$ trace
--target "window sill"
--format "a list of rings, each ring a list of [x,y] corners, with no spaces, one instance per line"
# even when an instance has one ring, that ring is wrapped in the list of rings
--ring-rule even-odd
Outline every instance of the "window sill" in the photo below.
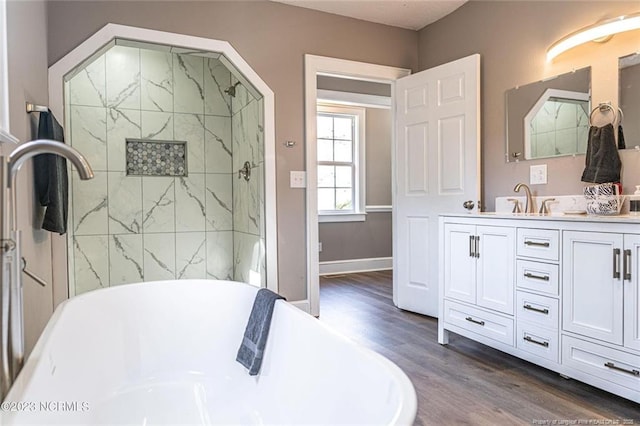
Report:
[[[319,214],[318,219],[319,223],[344,222],[362,222],[366,220],[366,213],[338,213],[334,214]]]

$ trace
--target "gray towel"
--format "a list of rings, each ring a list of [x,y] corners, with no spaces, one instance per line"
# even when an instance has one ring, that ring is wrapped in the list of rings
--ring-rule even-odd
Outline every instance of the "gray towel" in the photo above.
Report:
[[[60,156],[52,154],[41,154],[34,157],[34,176],[36,196],[41,206],[46,207],[42,225],[43,229],[61,234],[67,233],[68,203],[68,181],[66,160]],[[64,143],[64,134],[63,129],[50,111],[40,113],[38,131],[38,139],[47,139],[54,140]]]
[[[257,293],[254,302],[245,331],[243,341],[238,351],[236,360],[249,370],[249,375],[255,376],[259,373],[269,332],[271,320],[276,300],[285,298],[265,288],[261,288]]]
[[[589,136],[584,169],[581,180],[585,182],[602,183],[611,182],[615,183],[620,182],[621,162],[619,156],[614,134],[614,128],[612,124],[608,124],[602,127],[591,126],[589,130]]]

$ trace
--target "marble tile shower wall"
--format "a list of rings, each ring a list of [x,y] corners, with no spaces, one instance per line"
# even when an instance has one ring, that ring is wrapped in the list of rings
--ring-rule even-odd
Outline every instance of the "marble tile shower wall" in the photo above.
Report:
[[[248,160],[252,167],[251,178],[248,182],[243,179],[233,179],[233,212],[234,228],[233,233],[234,255],[234,280],[260,285],[265,285],[265,239],[264,196],[264,154],[263,101],[254,99],[243,86],[237,86],[236,95],[232,102],[233,170],[240,170]]]
[[[73,177],[70,246],[70,279],[75,282],[76,294],[98,288],[134,282],[179,278],[207,278],[230,279],[234,277],[233,187],[234,177],[231,99],[224,91],[231,83],[231,73],[216,59],[120,46],[114,46],[70,80],[68,94],[72,145],[87,156],[95,171],[95,179],[79,184]],[[184,177],[126,176],[125,138],[188,141],[188,175]]]

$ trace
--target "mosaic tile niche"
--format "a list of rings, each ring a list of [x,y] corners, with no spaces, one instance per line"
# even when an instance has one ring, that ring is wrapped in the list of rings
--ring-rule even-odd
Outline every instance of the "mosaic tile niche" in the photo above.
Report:
[[[71,187],[69,246],[69,277],[72,294],[80,294],[90,290],[134,282],[194,278],[231,279],[259,284],[264,283],[264,169],[262,101],[256,99],[241,85],[237,85],[235,98],[224,91],[237,81],[219,59],[116,45],[84,67],[67,84],[65,103],[69,143],[87,157],[94,170],[95,179],[80,183],[72,174]],[[249,182],[237,180],[237,171],[246,160],[252,164],[252,177]],[[166,145],[177,154],[166,158]],[[134,150],[142,160],[134,164]]]

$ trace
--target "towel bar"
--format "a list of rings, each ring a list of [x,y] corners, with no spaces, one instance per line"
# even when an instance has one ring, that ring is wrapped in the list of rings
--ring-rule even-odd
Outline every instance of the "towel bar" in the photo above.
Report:
[[[26,105],[26,111],[27,113],[38,112],[48,112],[49,108],[46,106],[39,105],[27,102]]]

